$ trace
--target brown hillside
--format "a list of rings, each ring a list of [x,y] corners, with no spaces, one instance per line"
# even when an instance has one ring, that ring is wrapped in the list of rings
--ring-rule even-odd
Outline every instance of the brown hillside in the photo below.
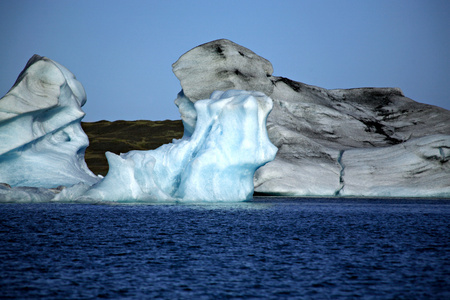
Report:
[[[138,120],[136,121],[114,121],[82,122],[81,124],[83,129],[89,138],[90,144],[86,150],[85,159],[88,166],[94,174],[106,175],[108,171],[108,164],[104,152],[109,151],[118,154],[127,152],[131,150],[148,150],[155,149],[164,144],[171,143],[173,139],[178,139],[182,137],[184,128],[181,120],[150,121],[144,120]]]

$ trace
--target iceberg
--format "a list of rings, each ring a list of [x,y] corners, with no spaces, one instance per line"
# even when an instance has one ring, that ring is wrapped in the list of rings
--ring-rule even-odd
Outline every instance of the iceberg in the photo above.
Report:
[[[173,71],[181,83],[183,96],[178,105],[184,123],[191,128],[195,126],[195,112],[192,105],[215,90],[220,88],[261,91],[273,100],[273,109],[267,120],[267,127],[270,140],[279,149],[275,159],[257,170],[254,179],[255,191],[264,194],[294,196],[347,196],[450,197],[450,110],[416,102],[406,97],[399,88],[378,88],[328,89],[310,85],[279,76],[274,76],[271,63],[248,49],[225,39],[221,39],[202,44],[186,52],[173,65]]]
[[[80,126],[80,121],[85,115],[81,108],[86,103],[86,95],[83,87],[73,74],[63,66],[45,57],[34,55],[28,62],[11,89],[0,101],[0,182],[6,183],[13,187],[55,188],[59,186],[69,186],[82,182],[93,184],[100,179],[89,170],[84,159],[85,150],[89,143],[88,138]]]
[[[213,92],[209,98],[192,103],[180,92],[176,102],[179,107],[185,106],[185,133],[183,138],[154,150],[130,152],[118,155],[107,151],[106,155],[110,166],[108,174],[103,178],[94,175],[88,168],[84,160],[84,154],[89,141],[80,124],[85,113],[80,109],[86,103],[86,94],[81,84],[70,71],[61,65],[47,58],[35,55],[29,61],[12,88],[0,101],[0,184],[0,200],[5,202],[84,201],[116,201],[120,202],[175,201],[240,201],[252,199],[254,190],[253,179],[255,171],[261,166],[274,159],[278,149],[269,141],[265,122],[273,106],[273,101],[262,92],[232,90]]]
[[[254,190],[253,179],[255,171],[261,166],[274,159],[277,149],[269,140],[266,128],[266,119],[272,108],[272,100],[263,93],[247,91],[231,90],[213,92],[210,99],[201,100],[190,106],[188,112],[195,110],[195,127],[185,126],[185,135],[181,138],[154,150],[142,151],[131,151],[125,154],[118,155],[108,152],[106,154],[110,168],[104,179],[86,191],[82,191],[81,199],[91,199],[109,201],[224,201],[240,201],[252,199]],[[180,94],[177,100],[179,106],[183,104],[184,95]],[[75,197],[80,196],[74,193]]]
[[[7,95],[0,99],[0,183],[0,200],[15,201],[20,198],[36,201],[143,201],[239,201],[251,199],[253,191],[264,194],[293,196],[450,197],[450,110],[416,102],[406,97],[399,88],[326,89],[274,75],[271,63],[250,50],[227,40],[217,40],[196,47],[182,55],[173,65],[173,71],[183,87],[175,102],[180,112],[184,127],[184,137],[154,150],[134,151],[119,155],[106,153],[110,168],[105,178],[96,177],[86,166],[83,155],[89,141],[79,125],[84,113],[81,108],[87,99],[83,87],[66,68],[47,58],[34,55]]]

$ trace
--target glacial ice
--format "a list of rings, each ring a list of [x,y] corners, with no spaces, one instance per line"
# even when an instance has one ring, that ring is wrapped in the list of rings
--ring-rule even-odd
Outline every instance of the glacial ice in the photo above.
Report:
[[[108,152],[109,171],[105,178],[97,177],[88,169],[84,160],[84,152],[88,144],[88,138],[81,128],[80,122],[84,115],[81,108],[87,100],[84,89],[71,72],[59,64],[47,58],[35,55],[29,61],[12,88],[0,101],[0,183],[0,200],[10,202],[61,201],[80,200],[95,201],[239,201],[251,199],[253,195],[253,177],[257,168],[274,159],[277,149],[269,140],[266,128],[266,119],[273,106],[272,100],[263,93],[233,90],[213,92],[210,99],[198,101],[195,105],[180,93],[176,105],[184,107],[185,133],[183,138],[150,151],[132,151],[119,155]]]
[[[80,121],[85,115],[81,108],[86,103],[86,95],[83,87],[73,74],[63,66],[45,57],[34,55],[28,62],[26,66],[11,89],[0,101],[0,182],[6,183],[13,187],[22,186],[44,188],[54,188],[60,186],[68,186],[83,182],[93,184],[99,180],[88,168],[84,160],[84,152],[89,143],[88,138],[80,126]]]
[[[262,91],[273,100],[273,109],[267,120],[267,127],[270,140],[279,149],[275,159],[257,170],[254,179],[255,192],[293,196],[385,196],[408,197],[450,197],[450,111],[437,107],[416,102],[406,97],[399,88],[383,88],[327,89],[272,75],[273,68],[270,62],[252,51],[230,41],[222,39],[197,46],[184,54],[173,65],[173,71],[180,81],[183,91],[179,107],[184,123],[195,127],[195,117],[190,107],[199,99],[219,88]]]
[[[8,94],[0,100],[0,184],[0,201],[174,201],[236,201],[250,199],[254,190],[261,193],[294,196],[450,197],[450,111],[437,107],[416,102],[406,97],[399,88],[363,88],[330,90],[272,75],[273,69],[270,62],[251,51],[228,40],[217,40],[197,47],[184,54],[172,67],[183,88],[175,102],[179,109],[184,126],[184,137],[155,150],[130,152],[118,155],[106,153],[111,170],[103,180],[91,173],[84,161],[84,153],[89,141],[79,125],[84,114],[81,107],[86,100],[84,89],[71,73],[61,65],[46,58],[36,56],[31,59]]]
[[[269,140],[266,128],[266,118],[272,108],[272,100],[261,92],[230,90],[225,92],[217,91],[212,94],[210,99],[197,101],[193,107],[189,107],[187,113],[195,108],[196,118],[195,127],[186,126],[184,137],[154,150],[142,151],[131,151],[125,154],[118,155],[106,153],[110,169],[104,179],[82,194],[81,199],[98,199],[108,201],[165,201],[170,200],[193,201],[239,201],[248,200],[253,197],[253,177],[257,168],[274,159],[277,149]],[[183,96],[179,95],[178,105],[182,104]]]

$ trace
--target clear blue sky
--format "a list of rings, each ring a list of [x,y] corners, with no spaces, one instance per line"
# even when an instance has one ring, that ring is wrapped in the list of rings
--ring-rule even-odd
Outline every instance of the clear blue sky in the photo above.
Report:
[[[250,1],[161,1],[116,1],[80,0],[76,1],[38,0],[0,0],[0,95],[5,95],[30,57],[35,53],[55,60],[72,71],[85,88],[89,99],[83,109],[87,114],[84,121],[145,119],[152,120],[179,119],[179,113],[173,102],[181,88],[178,80],[172,72],[171,65],[183,54],[197,45],[220,38],[227,38],[253,51],[271,61],[275,75],[326,88],[383,87],[400,87],[406,95],[414,100],[450,109],[450,0],[372,0]]]

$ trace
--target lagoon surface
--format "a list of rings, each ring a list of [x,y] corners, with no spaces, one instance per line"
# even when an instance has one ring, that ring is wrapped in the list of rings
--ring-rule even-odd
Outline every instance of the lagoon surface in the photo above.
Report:
[[[173,299],[235,299],[244,298],[277,299],[337,299],[341,298],[388,299],[450,299],[450,201],[409,199],[332,199],[257,197],[252,202],[217,204],[106,205],[42,203],[38,204],[0,204],[0,298],[76,299],[99,298],[143,299],[148,298]]]

